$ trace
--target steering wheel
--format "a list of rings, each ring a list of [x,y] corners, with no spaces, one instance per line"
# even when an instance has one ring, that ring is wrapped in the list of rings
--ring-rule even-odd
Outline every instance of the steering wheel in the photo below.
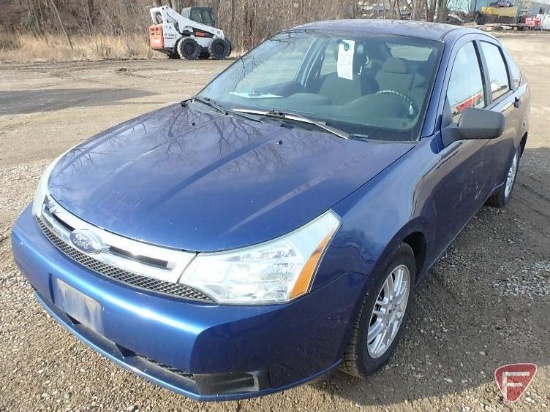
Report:
[[[407,103],[409,107],[408,112],[409,117],[413,117],[417,115],[418,113],[418,109],[414,101],[403,93],[395,91],[396,90],[380,90],[375,94],[381,94],[394,95],[400,98]]]

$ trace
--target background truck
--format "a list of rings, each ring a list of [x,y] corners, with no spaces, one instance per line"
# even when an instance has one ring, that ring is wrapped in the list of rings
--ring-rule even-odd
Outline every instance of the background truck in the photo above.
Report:
[[[150,48],[166,54],[171,58],[179,58],[191,60],[210,57],[220,60],[229,56],[231,52],[231,43],[224,35],[223,31],[216,28],[211,7],[196,7],[184,8],[181,14],[167,6],[150,8],[150,13],[153,23],[149,28]]]
[[[501,5],[495,4],[494,6],[482,7],[481,12],[477,13],[475,18],[476,24],[480,25],[496,23],[509,24],[514,24],[519,23],[520,13],[520,8],[516,6],[512,6],[507,3],[501,2],[505,4]]]

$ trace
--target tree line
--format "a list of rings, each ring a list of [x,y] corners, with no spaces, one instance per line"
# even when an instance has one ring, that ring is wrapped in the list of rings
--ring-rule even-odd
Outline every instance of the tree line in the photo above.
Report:
[[[447,15],[449,1],[457,2],[466,0],[368,0],[360,1],[338,0],[135,0],[131,1],[111,0],[23,0],[16,2],[0,0],[0,5],[5,6],[4,19],[0,18],[1,30],[40,36],[46,34],[61,34],[66,36],[69,43],[72,36],[102,34],[115,36],[129,34],[142,33],[146,42],[147,28],[151,23],[149,7],[166,4],[179,11],[184,7],[199,6],[207,6],[212,7],[218,25],[231,40],[236,49],[246,50],[264,39],[280,30],[297,24],[325,19],[378,17],[432,21],[444,21]]]

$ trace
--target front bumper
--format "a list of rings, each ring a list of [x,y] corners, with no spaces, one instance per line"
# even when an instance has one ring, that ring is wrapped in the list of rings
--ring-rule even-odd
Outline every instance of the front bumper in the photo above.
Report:
[[[198,400],[230,400],[263,395],[286,389],[312,379],[335,368],[340,362],[348,336],[356,304],[368,278],[358,274],[342,274],[331,283],[288,304],[256,306],[218,305],[183,300],[141,291],[105,278],[67,258],[47,240],[38,227],[29,207],[20,216],[12,232],[13,252],[17,263],[36,291],[39,300],[53,317],[88,345],[127,369],[164,387]]]

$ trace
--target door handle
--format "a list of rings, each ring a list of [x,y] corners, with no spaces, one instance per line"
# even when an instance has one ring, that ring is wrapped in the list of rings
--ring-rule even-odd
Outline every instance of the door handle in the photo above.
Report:
[[[521,105],[521,99],[519,97],[515,97],[514,102],[514,104],[513,102],[515,108],[519,108]]]

